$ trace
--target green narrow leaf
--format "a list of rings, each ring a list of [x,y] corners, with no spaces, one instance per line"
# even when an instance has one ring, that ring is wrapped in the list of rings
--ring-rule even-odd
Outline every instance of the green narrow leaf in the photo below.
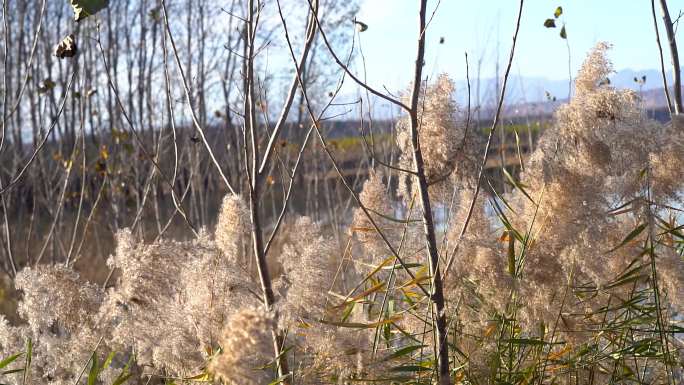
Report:
[[[97,377],[98,377],[99,369],[97,357],[96,353],[93,353],[91,359],[92,364],[89,372],[87,381],[87,385],[96,385]]]
[[[393,222],[405,224],[408,223],[414,223],[421,222],[421,219],[401,219],[388,216],[371,208],[367,208],[367,210],[383,218]]]
[[[112,384],[113,385],[121,385],[125,383],[132,375],[128,370],[134,359],[134,355],[130,355],[128,362],[126,364],[119,375],[117,377]]]
[[[639,174],[639,179],[643,179],[646,175],[648,171],[648,168],[645,168],[641,170]],[[636,78],[635,79],[636,81]]]
[[[4,371],[3,370],[2,375],[6,375],[21,372],[25,371],[24,370],[23,368],[18,368],[20,369],[16,369]]]
[[[517,214],[515,211],[508,203],[496,190],[489,180],[488,183],[492,192],[495,196],[497,198],[505,205],[508,210],[515,214]],[[496,203],[496,200],[492,201]]]
[[[279,384],[283,382],[287,379],[291,377],[291,374],[290,373],[283,375],[276,379],[267,385],[275,385]]]
[[[386,324],[382,326],[383,330],[383,337],[388,343],[391,339],[391,329],[390,324]]]
[[[512,186],[520,190],[527,199],[536,206],[537,204],[527,192],[524,188],[524,185],[523,185],[514,179],[512,175],[504,168],[502,168],[502,170],[509,182]]]
[[[112,384],[113,385],[121,385],[125,383],[132,375],[132,373],[128,373],[124,374],[122,372],[122,375],[118,376]]]
[[[560,37],[564,39],[567,39],[567,34],[565,25],[564,24],[560,32]]]
[[[619,245],[608,251],[612,252],[622,247],[635,238],[646,228],[647,224],[645,223],[640,225],[631,232],[627,236]]]
[[[408,346],[400,349],[384,358],[382,361],[387,361],[395,359],[403,356],[408,355],[413,352],[422,348],[427,347],[427,345],[414,345],[412,346]]]
[[[24,368],[22,368],[20,369],[5,370],[2,374],[4,376],[8,374],[24,372]]]
[[[400,366],[389,369],[392,371],[401,372],[419,372],[430,371],[433,369],[425,367],[416,365],[407,365],[405,366]]]
[[[23,384],[27,383],[30,367],[32,360],[33,343],[31,338],[30,337],[27,341],[26,358],[25,365],[24,369]]]
[[[352,302],[350,303],[349,303],[343,314],[342,319],[343,322],[347,320],[351,316],[352,312],[353,311],[356,304],[356,302]]]
[[[518,338],[514,339],[504,339],[500,341],[503,343],[508,343],[516,345],[547,345],[560,344],[564,344],[564,342],[548,342],[540,340],[535,339],[523,338]]]
[[[260,369],[267,369],[271,367],[276,367],[279,359],[282,357],[286,356],[288,352],[290,352],[293,348],[293,346],[288,346],[280,352],[281,353],[266,364],[260,367],[257,368]],[[202,378],[206,378],[207,376],[206,370],[205,373],[201,373],[201,374],[193,377],[187,378],[185,379],[189,379],[196,380]]]
[[[497,200],[489,200],[492,202],[492,206],[496,214],[508,232],[510,237],[511,234],[521,243],[525,244],[526,240],[512,225],[496,201]]]
[[[19,357],[25,353],[21,352],[6,358],[1,361],[0,362],[0,369],[2,369],[9,365],[9,364],[13,362]]]
[[[517,129],[514,129],[515,138],[516,142],[516,149],[520,166],[522,172],[526,171],[525,170],[524,163],[523,163],[521,147],[520,145],[521,143],[518,131]]]
[[[107,357],[102,366],[101,367],[99,372],[101,373],[102,371],[110,366],[113,360],[116,355],[116,352],[112,351]]]
[[[612,281],[605,285],[605,289],[608,289],[619,286],[636,281],[645,277],[646,275],[641,273],[641,271],[645,266],[637,264],[638,259],[634,259],[630,264],[626,270]]]

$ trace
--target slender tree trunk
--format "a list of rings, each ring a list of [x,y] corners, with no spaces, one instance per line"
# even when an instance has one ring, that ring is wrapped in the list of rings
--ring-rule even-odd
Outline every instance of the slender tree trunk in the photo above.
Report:
[[[262,288],[264,304],[271,311],[275,302],[269,270],[264,249],[262,229],[260,218],[260,192],[262,179],[258,169],[260,156],[255,103],[255,77],[254,68],[255,42],[258,19],[255,19],[255,7],[254,0],[248,0],[248,16],[245,34],[245,64],[244,68],[245,88],[244,114],[245,118],[245,133],[249,135],[249,144],[246,140],[243,145],[247,147],[245,153],[251,155],[251,159],[247,157],[244,163],[246,172],[248,176],[249,184],[252,241],[257,271]],[[281,350],[284,339],[279,330],[273,330],[274,355],[276,359],[278,376],[283,384],[290,385],[290,380],[286,376],[289,372],[286,355],[282,354]]]
[[[429,260],[430,274],[432,278],[431,299],[435,333],[439,385],[447,385],[451,383],[449,372],[449,359],[447,343],[447,331],[442,279],[439,267],[439,256],[428,186],[418,132],[419,127],[418,112],[425,52],[425,37],[427,0],[420,0],[419,23],[419,34],[418,47],[410,106],[411,139],[414,163],[422,208],[423,224]]]

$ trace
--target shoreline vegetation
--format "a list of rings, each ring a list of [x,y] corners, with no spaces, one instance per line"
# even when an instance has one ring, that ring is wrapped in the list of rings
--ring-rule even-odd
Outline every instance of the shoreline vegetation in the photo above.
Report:
[[[506,85],[515,53],[524,0],[519,3],[518,20],[497,106],[478,121],[479,101],[472,103],[469,77],[467,90],[458,90],[449,75],[426,76],[422,68],[428,45],[424,32],[418,35],[413,82],[397,95],[373,88],[349,67],[354,55],[361,55],[359,35],[370,27],[355,18],[352,31],[342,27],[357,12],[357,2],[229,0],[217,17],[207,1],[132,0],[127,2],[69,0],[67,4],[39,1],[21,13],[38,24],[24,31],[18,21],[4,19],[3,139],[0,141],[0,383],[10,385],[250,385],[398,384],[453,385],[674,385],[684,382],[684,115],[680,114],[681,95],[667,93],[669,120],[644,110],[639,91],[614,88],[607,79],[615,72],[609,58],[610,44],[600,41],[586,57],[573,79],[575,92],[549,116],[503,118]],[[373,121],[370,111],[347,121],[330,119],[345,80],[358,86],[360,96],[353,108],[370,109],[371,96],[402,110],[394,120]],[[266,46],[288,57],[286,76],[276,82],[264,60]],[[430,26],[428,0],[418,0],[418,26],[424,31]],[[231,21],[221,43],[207,37],[212,23]],[[568,42],[561,6],[543,26],[561,26],[560,38]],[[36,42],[23,48],[24,57],[10,57],[7,42]],[[457,104],[456,92],[468,92],[467,105]],[[221,92],[224,108],[209,112]],[[50,71],[46,80],[34,79],[33,71]],[[57,47],[46,59],[44,49],[50,41]],[[664,34],[675,53],[667,19]],[[3,1],[5,17],[15,0]],[[137,34],[125,34],[129,22]]]

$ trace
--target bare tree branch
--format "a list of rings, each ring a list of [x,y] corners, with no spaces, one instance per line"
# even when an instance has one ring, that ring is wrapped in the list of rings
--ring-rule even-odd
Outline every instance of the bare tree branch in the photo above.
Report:
[[[479,169],[477,183],[473,197],[469,206],[469,210],[455,245],[448,257],[445,270],[445,275],[448,273],[466,230],[471,219],[478,195],[479,194],[484,174],[484,171],[489,154],[493,135],[499,122],[504,101],[506,88],[515,51],[516,44],[521,22],[524,0],[520,0],[518,13],[515,32],[513,36],[513,41],[509,57],[507,68],[504,76],[502,88],[498,101],[496,113],[490,129],[481,164]]]
[[[682,102],[682,94],[681,71],[675,33],[673,23],[670,16],[666,0],[660,0],[662,15],[670,49],[671,59],[674,81],[674,110],[675,114],[679,114],[683,112],[684,108]]]
[[[192,121],[214,165],[226,186],[232,194],[236,194],[234,189],[223,172],[222,168],[215,156],[211,147],[207,140],[204,130],[200,124],[194,109],[190,95],[190,91],[183,67],[182,67],[175,42],[169,26],[167,9],[165,0],[161,0],[161,4],[163,11],[164,20],[166,29],[180,76],[181,76],[184,91],[191,115]]]

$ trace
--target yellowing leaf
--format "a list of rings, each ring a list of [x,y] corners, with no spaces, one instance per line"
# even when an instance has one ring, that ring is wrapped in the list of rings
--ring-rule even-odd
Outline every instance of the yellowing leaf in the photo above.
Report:
[[[547,369],[550,372],[555,372],[560,370],[565,369],[569,367],[569,366],[565,364],[563,365],[558,365],[552,366]]]
[[[552,360],[558,359],[559,358],[564,355],[570,351],[571,351],[571,347],[570,346],[566,346],[566,347],[559,351],[553,353],[549,355],[549,359]]]
[[[561,6],[558,6],[555,11],[554,13],[554,17],[557,18],[561,16],[563,12],[563,10]]]
[[[327,324],[340,327],[353,328],[365,329],[366,328],[374,328],[381,325],[388,324],[401,320],[403,318],[400,316],[393,316],[393,317],[375,322],[368,323],[346,322],[338,322],[323,320],[321,320],[321,323]]]
[[[79,21],[98,12],[104,8],[108,6],[108,0],[70,0],[70,3],[73,9],[74,13],[74,17],[75,21]]]
[[[367,227],[353,226],[352,229],[352,231],[366,232],[374,232],[375,230],[375,229],[371,227]]]
[[[404,288],[412,286],[418,284],[427,280],[430,278],[428,274],[427,267],[428,266],[422,266],[416,273],[414,277],[414,278],[403,284],[399,285],[399,288]]]
[[[493,324],[489,326],[485,329],[484,336],[487,337],[489,336],[496,330],[497,324],[493,323],[495,324]]]
[[[385,282],[381,282],[368,289],[361,293],[353,297],[341,304],[337,306],[336,307],[336,308],[343,307],[352,302],[357,302],[368,296],[368,295],[380,290],[384,289],[385,286]]]
[[[103,160],[107,160],[109,155],[107,147],[108,146],[102,145],[100,149],[100,156]]]
[[[186,380],[191,380],[195,382],[210,382],[211,380],[211,378],[209,374],[207,373],[200,373],[200,374],[193,376],[185,378],[183,379]]]
[[[406,290],[405,288],[399,288],[406,297],[411,298],[418,299],[422,296],[421,295],[415,292],[410,290]]]

